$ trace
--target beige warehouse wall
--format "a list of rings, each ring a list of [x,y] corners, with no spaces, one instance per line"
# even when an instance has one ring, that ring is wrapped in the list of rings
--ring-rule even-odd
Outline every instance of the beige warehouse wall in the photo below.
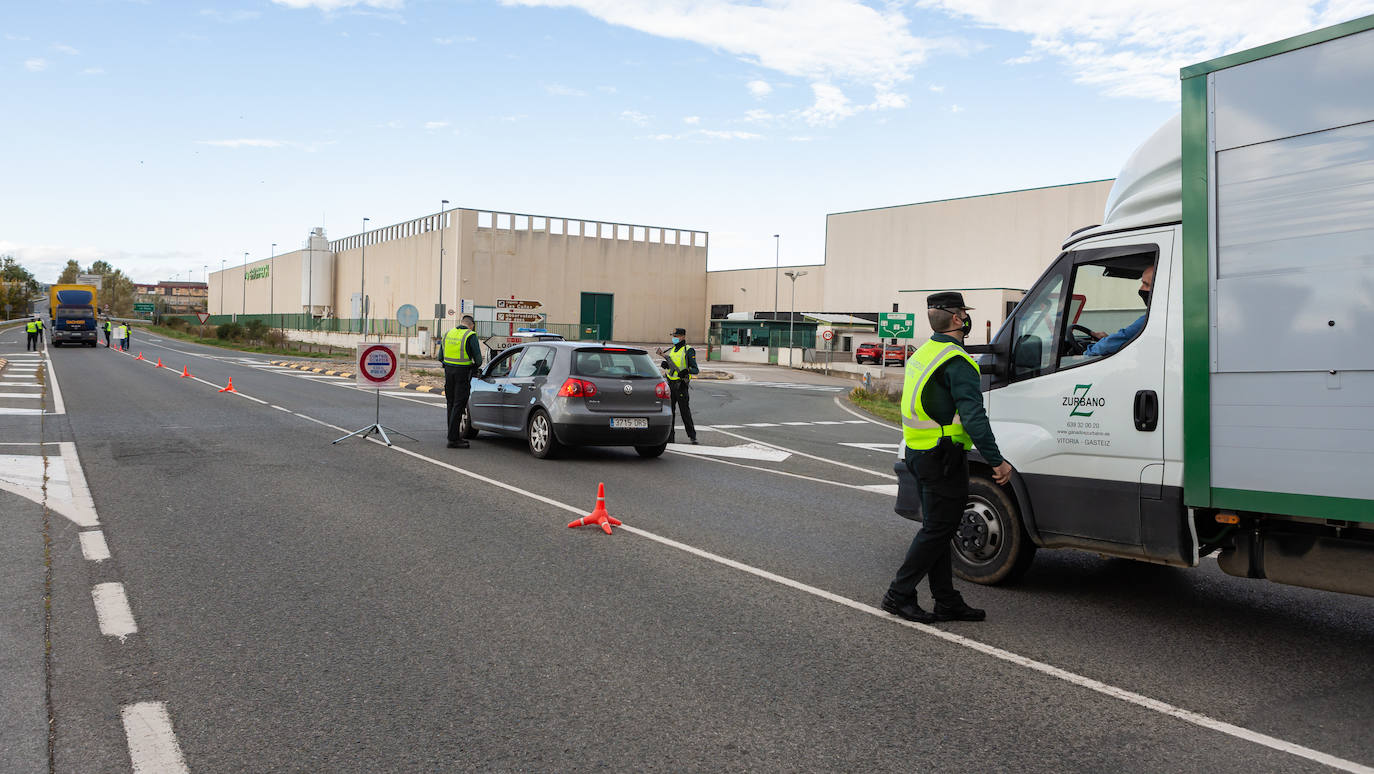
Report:
[[[211,273],[209,279],[209,313],[214,315],[225,314],[295,314],[303,311],[300,302],[300,265],[302,250],[266,259],[249,262],[246,268],[249,275],[261,267],[268,267],[267,275],[244,280],[245,266],[228,267],[222,271]]]
[[[795,281],[795,310],[799,312],[844,311],[863,311],[859,307],[852,310],[827,309],[824,305],[824,288],[829,279],[826,266],[777,267],[775,292],[775,268],[714,271],[707,275],[707,313],[713,304],[733,304],[735,312],[774,312],[775,296],[779,313],[786,313],[792,306],[792,281],[782,272],[791,271],[804,271],[808,273]]]

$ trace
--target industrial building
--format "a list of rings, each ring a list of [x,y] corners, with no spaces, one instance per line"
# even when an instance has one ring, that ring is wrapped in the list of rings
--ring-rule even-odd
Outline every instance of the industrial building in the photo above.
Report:
[[[667,331],[682,325],[692,341],[705,341],[714,319],[772,320],[743,334],[777,350],[778,321],[797,320],[809,346],[820,328],[841,319],[848,335],[883,311],[924,312],[927,293],[959,289],[976,312],[975,343],[993,332],[1074,230],[1100,222],[1112,181],[1103,180],[962,198],[828,214],[824,264],[707,272],[708,235],[705,231],[457,208],[330,241],[316,228],[303,249],[211,273],[209,312],[213,315],[274,315],[276,324],[289,328],[313,327],[353,334],[363,330],[361,298],[369,299],[367,331],[397,334],[396,309],[410,303],[420,310],[420,328],[434,329],[436,304],[445,304],[446,330],[461,312],[471,308],[483,330],[491,333],[510,321],[499,299],[537,300],[546,325],[567,336],[645,342],[663,340]],[[857,343],[857,335],[832,337],[830,347],[843,352]]]

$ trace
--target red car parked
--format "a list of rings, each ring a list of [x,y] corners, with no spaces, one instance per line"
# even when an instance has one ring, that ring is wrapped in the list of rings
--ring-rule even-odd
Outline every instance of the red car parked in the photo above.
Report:
[[[892,364],[899,365],[904,365],[907,357],[914,351],[914,347],[909,345],[899,345],[889,344],[884,347],[883,364],[884,366]]]
[[[855,363],[862,364],[866,362],[871,362],[875,364],[881,364],[884,355],[883,344],[870,342],[860,344],[855,351]]]

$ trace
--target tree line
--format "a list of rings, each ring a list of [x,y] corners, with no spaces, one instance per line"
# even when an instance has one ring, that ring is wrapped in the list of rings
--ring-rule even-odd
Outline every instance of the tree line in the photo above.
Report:
[[[100,275],[102,279],[98,297],[101,314],[108,307],[110,315],[123,317],[132,316],[135,299],[135,283],[120,270],[103,260],[95,261],[83,269],[77,260],[69,259],[55,284],[76,284],[80,274]],[[11,255],[0,256],[0,319],[14,319],[30,316],[33,302],[42,299],[42,287],[35,277]]]

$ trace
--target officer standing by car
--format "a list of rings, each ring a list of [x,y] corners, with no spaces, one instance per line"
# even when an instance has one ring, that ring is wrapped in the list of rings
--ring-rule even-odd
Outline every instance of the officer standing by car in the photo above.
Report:
[[[908,620],[926,623],[951,620],[984,621],[985,611],[968,606],[952,583],[951,541],[963,516],[969,491],[968,450],[975,446],[993,469],[994,482],[1002,486],[1009,481],[1012,467],[1002,459],[983,406],[978,366],[963,348],[963,341],[973,326],[960,292],[942,292],[927,296],[928,320],[934,336],[907,359],[901,405],[906,467],[917,478],[921,496],[922,524],[880,605],[883,610]],[[918,606],[916,586],[926,576],[934,602],[933,613]]]
[[[699,373],[694,348],[686,346],[686,329],[679,327],[674,330],[671,336],[672,348],[667,351],[660,347],[655,352],[666,359],[659,364],[665,370],[670,391],[672,408],[674,416],[668,442],[675,443],[676,416],[679,412],[682,417],[684,428],[692,445],[698,443],[689,403],[689,385],[691,376]]]
[[[447,407],[447,448],[469,448],[469,442],[460,435],[461,417],[467,407],[470,390],[470,382],[482,363],[482,356],[473,318],[469,315],[464,315],[459,326],[452,329],[445,335],[440,353],[445,375],[445,386],[444,391]]]

